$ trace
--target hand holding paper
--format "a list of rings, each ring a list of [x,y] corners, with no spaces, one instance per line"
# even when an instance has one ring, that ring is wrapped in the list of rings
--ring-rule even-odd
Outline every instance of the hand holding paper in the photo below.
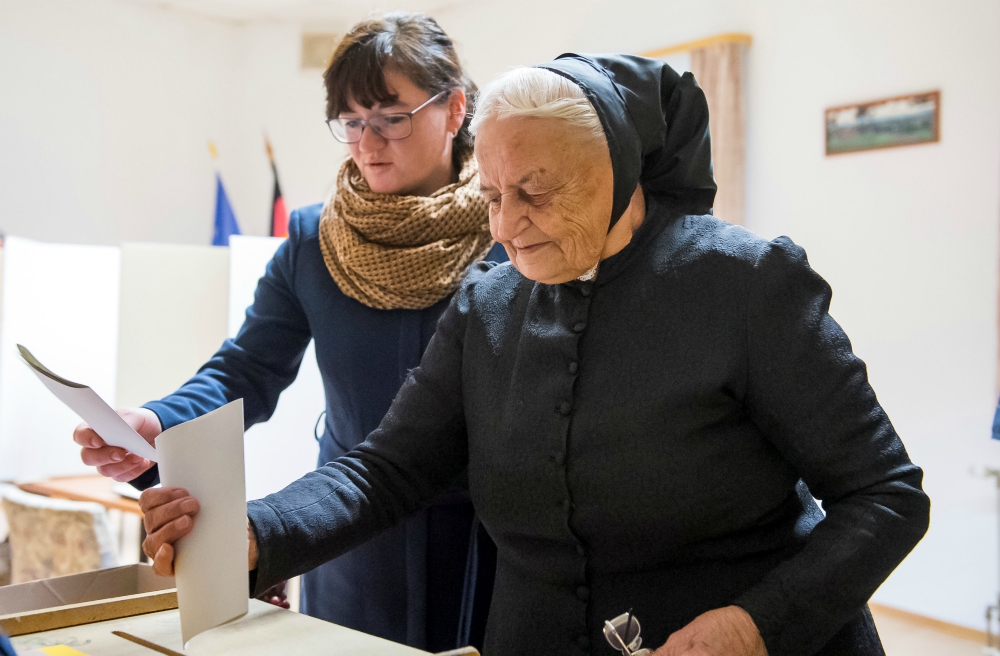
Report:
[[[208,414],[174,427],[162,433],[156,441],[160,459],[160,476],[163,487],[184,487],[200,504],[198,516],[190,533],[176,544],[175,571],[184,644],[199,633],[246,614],[249,609],[247,558],[248,551],[243,442],[243,400],[236,400]]]
[[[64,379],[51,371],[43,365],[22,345],[18,345],[19,354],[24,362],[52,393],[75,412],[95,430],[107,444],[123,448],[130,452],[154,462],[159,461],[155,449],[126,422],[90,387]]]
[[[156,464],[154,462],[130,453],[119,447],[106,444],[97,432],[86,423],[81,423],[73,430],[73,439],[81,448],[80,458],[85,465],[96,467],[97,471],[102,475],[114,479],[132,490],[137,498],[139,493],[126,484],[135,479]],[[115,412],[151,445],[162,430],[159,418],[152,410],[141,408],[118,408]]]
[[[187,498],[180,503],[195,502],[196,508],[182,507],[180,512],[186,519],[176,537],[175,573],[183,639],[185,644],[199,633],[246,614],[249,608],[246,556],[248,552],[243,441],[243,400],[236,400],[206,415],[176,426],[157,435],[155,449],[90,388],[58,376],[35,359],[27,349],[19,345],[20,356],[48,389],[86,421],[106,443],[159,463],[160,478],[164,486],[183,488],[195,499]],[[147,523],[160,523],[151,509]],[[193,523],[192,512],[197,513],[199,522]]]

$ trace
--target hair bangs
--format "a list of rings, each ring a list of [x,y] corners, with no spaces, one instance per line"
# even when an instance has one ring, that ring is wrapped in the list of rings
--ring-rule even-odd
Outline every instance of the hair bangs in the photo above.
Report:
[[[349,111],[352,103],[365,108],[395,103],[399,98],[389,90],[385,77],[386,70],[402,74],[418,87],[432,95],[457,87],[465,90],[468,113],[475,107],[476,86],[464,72],[452,41],[432,17],[422,14],[393,12],[378,18],[373,18],[357,24],[344,36],[334,51],[323,79],[327,94],[327,119],[337,118],[341,113]],[[470,119],[466,119],[462,127],[454,137],[452,154],[454,167],[459,170],[472,151],[473,140],[468,128]],[[439,102],[448,102],[446,97]]]
[[[335,118],[344,112],[350,111],[351,102],[365,108],[370,108],[380,104],[391,104],[397,101],[397,95],[392,93],[386,84],[385,75],[386,66],[391,58],[380,38],[377,36],[369,40],[352,43],[343,53],[335,53],[334,64],[325,72],[325,85],[329,92],[327,102],[327,118]]]

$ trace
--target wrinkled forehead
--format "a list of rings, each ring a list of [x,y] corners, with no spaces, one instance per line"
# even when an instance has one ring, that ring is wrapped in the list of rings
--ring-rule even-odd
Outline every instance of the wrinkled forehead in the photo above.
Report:
[[[501,118],[491,117],[483,122],[477,131],[475,146],[475,155],[480,167],[480,176],[486,186],[505,185],[557,185],[576,178],[599,175],[605,168],[610,173],[611,160],[606,146],[583,134],[581,130],[558,118],[542,117],[517,117]]]

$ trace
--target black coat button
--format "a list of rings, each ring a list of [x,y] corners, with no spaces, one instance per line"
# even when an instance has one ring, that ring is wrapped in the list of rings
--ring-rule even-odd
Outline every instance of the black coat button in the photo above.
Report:
[[[573,331],[578,333],[583,332],[583,331],[586,327],[586,323],[584,322],[578,322],[572,327]]]
[[[571,362],[568,367],[569,373],[572,374],[576,374],[578,370],[579,366],[577,362]]]
[[[554,460],[556,464],[562,466],[565,462],[565,455],[563,452],[559,452],[554,455]]]
[[[591,296],[592,290],[590,285],[585,285],[580,288],[580,292],[582,296],[587,297]]]
[[[568,401],[564,401],[560,403],[557,409],[558,413],[562,415],[569,415],[572,407],[572,404]]]
[[[578,647],[582,650],[588,650],[590,646],[590,642],[589,637],[585,635],[582,635],[577,638],[576,643]]]
[[[577,597],[583,601],[587,601],[590,597],[590,591],[588,587],[584,586],[580,586],[577,590]]]
[[[561,504],[564,511],[568,512],[571,509],[572,505],[570,500],[566,499]]]

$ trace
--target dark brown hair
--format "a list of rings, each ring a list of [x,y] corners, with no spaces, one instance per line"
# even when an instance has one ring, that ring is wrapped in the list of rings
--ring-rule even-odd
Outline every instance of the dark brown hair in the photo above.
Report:
[[[423,14],[395,12],[356,24],[340,41],[324,74],[324,81],[327,93],[327,118],[335,118],[348,109],[351,100],[364,107],[395,102],[397,98],[387,88],[384,73],[387,68],[402,73],[418,87],[432,95],[454,88],[463,88],[467,97],[467,114],[472,115],[477,87],[464,72],[452,41],[433,18]],[[472,150],[473,138],[469,130],[468,116],[453,141],[453,164],[458,171]],[[447,102],[447,94],[439,102]]]

